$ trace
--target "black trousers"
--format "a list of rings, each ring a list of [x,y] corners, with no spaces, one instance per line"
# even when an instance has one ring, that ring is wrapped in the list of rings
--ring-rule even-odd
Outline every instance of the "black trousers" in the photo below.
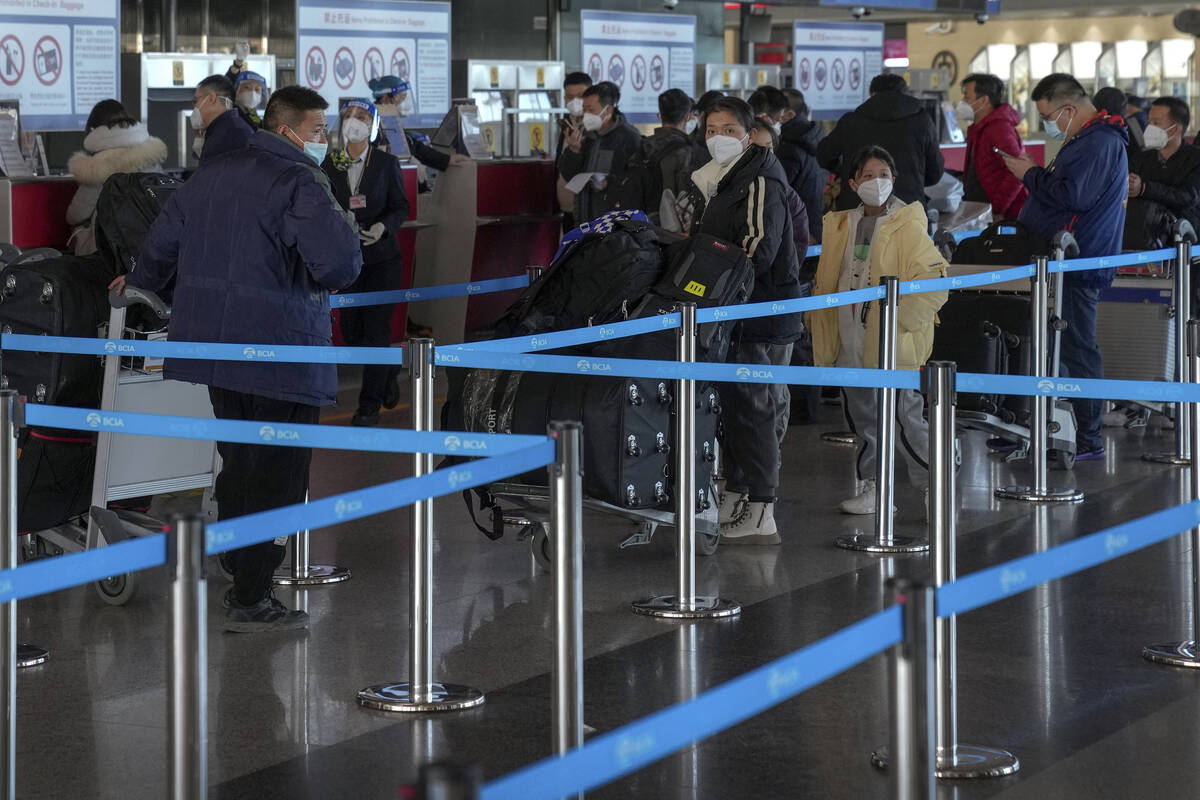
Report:
[[[216,479],[215,493],[218,504],[218,519],[223,520],[303,502],[308,489],[312,448],[257,445],[219,442],[217,446],[222,460],[222,468]],[[320,407],[218,388],[210,386],[209,393],[215,416],[219,419],[246,420],[299,424],[318,424]],[[251,605],[265,598],[271,588],[273,574],[283,561],[285,546],[274,540],[231,551],[235,596],[240,604]]]
[[[343,341],[347,346],[364,347],[390,347],[392,342],[392,320],[395,308],[394,304],[358,308],[340,308],[339,313],[339,326]],[[372,413],[378,412],[382,404],[387,385],[398,377],[400,367],[393,365],[364,365],[358,405],[359,409]],[[400,261],[366,265],[356,282],[345,291],[349,293],[360,292],[382,291],[399,287]]]

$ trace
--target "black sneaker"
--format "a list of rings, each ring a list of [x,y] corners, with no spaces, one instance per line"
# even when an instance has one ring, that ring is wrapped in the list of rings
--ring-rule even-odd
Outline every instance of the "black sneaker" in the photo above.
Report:
[[[270,593],[262,600],[252,606],[242,606],[230,593],[226,598],[227,610],[223,627],[225,631],[239,633],[253,633],[282,630],[293,630],[307,627],[309,619],[307,612],[296,610],[289,610]]]
[[[354,426],[365,427],[373,427],[378,425],[380,418],[380,414],[378,410],[372,411],[360,408],[355,412],[350,423]]]
[[[396,408],[400,400],[400,388],[398,378],[394,377],[388,381],[385,391],[382,403],[383,407],[390,410]]]

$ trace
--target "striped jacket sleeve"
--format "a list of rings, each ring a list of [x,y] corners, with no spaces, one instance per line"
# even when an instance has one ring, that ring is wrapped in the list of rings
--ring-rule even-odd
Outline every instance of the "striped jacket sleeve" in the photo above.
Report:
[[[755,266],[756,274],[762,275],[770,271],[778,253],[783,237],[790,236],[787,203],[780,185],[759,175],[749,186],[746,205],[745,234],[740,244]]]

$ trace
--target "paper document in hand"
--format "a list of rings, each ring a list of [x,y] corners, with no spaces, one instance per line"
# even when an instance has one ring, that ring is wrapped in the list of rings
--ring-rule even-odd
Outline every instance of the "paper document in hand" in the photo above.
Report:
[[[578,174],[566,183],[566,189],[574,194],[581,192],[589,180],[595,178],[599,180],[605,177],[605,173],[598,173],[585,172]]]

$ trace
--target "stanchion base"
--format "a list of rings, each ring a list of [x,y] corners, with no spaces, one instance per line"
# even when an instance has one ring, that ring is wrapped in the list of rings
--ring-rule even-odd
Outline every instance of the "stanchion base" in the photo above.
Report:
[[[18,643],[17,647],[16,664],[18,668],[26,668],[40,665],[46,662],[49,657],[49,651],[43,648],[24,643]]]
[[[1200,650],[1194,641],[1183,641],[1172,643],[1148,646],[1143,649],[1143,657],[1152,662],[1173,666],[1191,668],[1200,668]]]
[[[847,431],[834,431],[821,434],[821,440],[826,443],[842,445],[856,445],[858,442],[858,438],[854,433]]]
[[[343,582],[351,577],[350,571],[346,568],[328,565],[310,565],[306,574],[302,576],[295,576],[291,570],[286,568],[276,571],[273,577],[273,582],[278,585],[291,586],[301,586],[322,585]]]
[[[484,703],[485,695],[479,690],[458,684],[431,683],[427,697],[414,700],[411,683],[379,684],[366,688],[357,693],[357,702],[360,706],[377,711],[414,713],[455,711],[475,707]]]
[[[1034,487],[1024,486],[1002,488],[995,490],[995,496],[1000,499],[1018,500],[1028,502],[1051,503],[1078,503],[1084,499],[1084,492],[1073,489],[1055,489],[1039,490]]]
[[[955,758],[951,761],[940,750],[934,775],[941,779],[960,779],[1000,777],[1012,774],[1019,770],[1020,762],[1016,756],[1002,749],[973,745],[959,744],[955,751]],[[887,768],[888,758],[888,749],[882,746],[872,753],[871,760],[872,765],[881,770]]]
[[[690,619],[723,618],[738,615],[741,610],[740,604],[726,599],[708,596],[695,598],[695,602],[687,605],[680,603],[675,596],[661,596],[634,602],[631,608],[635,613],[653,617],[671,619]]]
[[[893,535],[891,543],[880,543],[875,534],[861,533],[841,535],[836,540],[837,546],[844,549],[877,554],[892,554],[923,553],[929,551],[929,542],[925,537],[899,536]]]
[[[1163,453],[1147,453],[1142,455],[1142,460],[1151,463],[1167,464],[1177,466],[1190,466],[1192,462],[1191,458],[1180,456],[1175,453],[1161,452]]]

